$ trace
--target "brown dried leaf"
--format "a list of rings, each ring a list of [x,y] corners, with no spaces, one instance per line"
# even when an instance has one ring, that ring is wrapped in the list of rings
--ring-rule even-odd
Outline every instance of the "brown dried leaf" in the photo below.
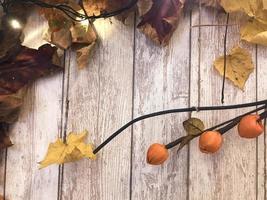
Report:
[[[17,121],[20,109],[21,106],[23,102],[23,98],[25,94],[25,90],[23,89],[22,89],[17,92],[18,93],[7,95],[0,95],[0,123],[4,122],[9,124],[13,123]]]
[[[88,15],[100,15],[101,13],[102,12],[107,9],[107,4],[108,6],[107,0],[83,0],[83,5]]]
[[[204,131],[205,127],[203,122],[200,119],[196,118],[191,118],[183,122],[183,126],[186,131],[188,135],[190,135],[194,136],[199,134]]]
[[[0,95],[5,95],[12,94],[16,92],[27,84],[34,80],[38,78],[55,72],[63,69],[61,66],[55,65],[53,61],[57,55],[56,52],[56,48],[47,44],[42,46],[38,50],[27,48],[28,47],[21,46],[19,53],[18,53],[7,60],[0,62]]]
[[[45,33],[44,38],[46,41],[52,44],[53,44],[59,48],[67,50],[65,49],[67,49],[71,46],[72,42],[71,33],[69,29],[63,28],[58,31],[54,32],[53,33],[50,29]]]
[[[85,68],[89,64],[89,60],[93,47],[94,49],[95,43],[90,44],[92,45],[86,46],[81,48],[76,51],[77,55],[77,60],[78,68],[81,69]]]
[[[178,22],[179,18],[184,6],[184,0],[153,0],[153,3],[149,11],[142,16],[141,17],[142,21],[138,24],[138,28],[139,28],[150,38],[155,42],[162,45],[167,45],[173,33],[177,27]]]
[[[237,47],[232,48],[229,54],[226,58],[226,78],[227,78],[232,81],[233,84],[239,88],[243,90],[246,82],[249,77],[249,75],[253,72],[254,68],[251,55],[247,50],[237,46]],[[214,66],[217,71],[223,76],[224,72],[224,56],[220,57],[214,61]]]
[[[94,30],[90,24],[89,24],[85,26],[84,25],[80,23],[77,23],[73,26],[72,26],[70,30],[71,34],[72,41],[73,43],[86,44],[91,44],[95,42],[97,38],[97,36]]]

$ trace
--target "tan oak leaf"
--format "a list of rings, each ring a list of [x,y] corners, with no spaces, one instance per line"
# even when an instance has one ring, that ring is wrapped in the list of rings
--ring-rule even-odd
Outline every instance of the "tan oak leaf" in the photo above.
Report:
[[[246,82],[249,77],[249,75],[253,72],[254,68],[251,55],[247,50],[237,46],[238,47],[234,47],[226,57],[226,78],[228,78],[234,85],[243,90]],[[221,56],[214,61],[214,66],[217,71],[223,76],[224,72],[224,56]]]

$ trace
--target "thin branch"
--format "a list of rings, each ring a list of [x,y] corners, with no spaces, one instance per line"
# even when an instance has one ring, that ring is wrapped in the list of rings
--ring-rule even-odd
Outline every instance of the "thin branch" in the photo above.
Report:
[[[240,119],[246,115],[248,115],[264,109],[266,108],[266,105],[265,105],[245,113],[236,117],[221,123],[210,128],[206,129],[198,134],[194,135],[193,139],[196,137],[198,137],[203,133],[207,131],[211,131],[219,128],[225,125],[228,125],[218,130],[221,134],[224,134],[226,129],[232,128],[233,122],[235,122],[235,123],[240,121]],[[167,147],[165,148],[169,149],[174,147],[180,143],[181,143],[185,136],[183,136],[172,142],[171,142],[165,146]],[[261,115],[263,115],[262,113]]]
[[[227,64],[226,56],[227,58],[226,52],[227,54],[227,38],[228,28],[229,16],[229,12],[227,15],[226,25],[224,39],[224,66],[223,81],[222,85],[221,100],[222,105],[224,102],[224,93],[225,87],[226,71],[226,64],[227,66],[226,62]]]
[[[213,27],[228,26],[236,26],[239,24],[201,24],[197,25],[192,25],[191,28],[204,27]]]
[[[99,151],[115,138],[117,136],[126,129],[132,125],[137,122],[145,119],[154,117],[167,114],[175,113],[190,112],[197,111],[220,110],[233,109],[249,107],[253,107],[259,105],[267,104],[267,98],[266,100],[255,102],[242,104],[223,106],[216,106],[196,107],[185,108],[175,109],[165,110],[157,112],[156,112],[138,117],[130,121],[116,131],[110,136],[93,151],[94,155],[95,154]]]

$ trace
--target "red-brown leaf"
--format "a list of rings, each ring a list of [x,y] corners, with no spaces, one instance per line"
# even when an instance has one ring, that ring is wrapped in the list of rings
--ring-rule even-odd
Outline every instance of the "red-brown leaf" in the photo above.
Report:
[[[153,3],[149,11],[141,17],[141,21],[138,26],[144,33],[154,41],[160,44],[165,45],[168,43],[173,33],[177,26],[179,18],[183,8],[184,4],[184,0],[152,0]]]
[[[42,46],[37,50],[32,49],[22,46],[18,54],[13,56],[7,60],[0,62],[0,95],[5,95],[12,94],[16,92],[27,84],[34,80],[38,78],[52,73],[60,70],[63,68],[53,63],[56,53],[56,48],[46,44]]]

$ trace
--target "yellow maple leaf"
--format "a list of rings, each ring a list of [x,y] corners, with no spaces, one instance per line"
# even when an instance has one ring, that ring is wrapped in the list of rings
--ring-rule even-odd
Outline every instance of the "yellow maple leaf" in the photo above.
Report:
[[[256,20],[250,20],[246,25],[242,27],[240,31],[242,41],[243,40],[253,43],[267,46],[267,24],[264,24]]]
[[[232,81],[234,85],[243,90],[245,84],[251,73],[253,72],[254,68],[252,61],[252,57],[248,51],[238,46],[231,49],[231,50],[229,55],[227,55],[226,60],[226,78],[227,78]],[[224,72],[224,56],[220,57],[214,61],[214,66],[217,71],[223,76]]]
[[[256,19],[262,23],[267,23],[267,15],[266,4],[266,0],[221,0],[220,2],[221,6],[225,9],[225,11],[229,13],[234,12],[238,12],[238,11],[246,13],[247,15]]]
[[[95,159],[96,157],[94,153],[93,152],[93,148],[91,144],[85,144],[84,142],[88,133],[87,131],[83,131],[82,133],[78,134],[72,133],[72,132],[67,136],[66,143],[63,142],[62,139],[58,139],[55,143],[51,143],[49,146],[47,153],[43,161],[40,162],[40,168],[44,168],[50,165],[55,164],[60,164],[77,161],[83,158]]]

